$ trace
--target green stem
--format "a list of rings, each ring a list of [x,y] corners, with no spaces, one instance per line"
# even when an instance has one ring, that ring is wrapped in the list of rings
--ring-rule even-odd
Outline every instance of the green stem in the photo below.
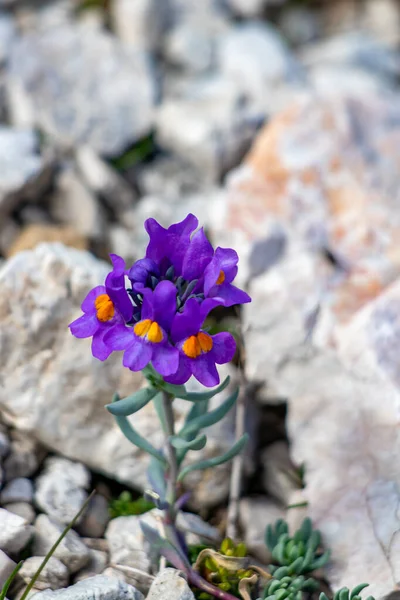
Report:
[[[175,427],[173,410],[172,405],[174,397],[163,390],[162,395],[162,403],[165,417],[166,443],[167,457],[169,468],[168,472],[167,493],[167,502],[169,503],[168,514],[168,525],[174,525],[176,518],[176,512],[175,505],[177,493],[177,484],[179,467],[178,466],[177,452],[169,440],[170,436],[175,435]]]

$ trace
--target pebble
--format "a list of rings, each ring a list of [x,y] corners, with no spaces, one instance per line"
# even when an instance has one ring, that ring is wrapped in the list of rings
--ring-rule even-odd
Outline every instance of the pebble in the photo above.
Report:
[[[5,482],[21,477],[31,477],[37,470],[41,462],[44,457],[45,453],[41,446],[33,439],[28,437],[25,432],[14,430],[12,434],[12,438],[10,452],[3,462]]]
[[[109,561],[108,553],[98,550],[90,549],[90,559],[86,566],[81,570],[77,574],[74,579],[74,583],[93,576],[103,573],[107,566]]]
[[[64,563],[71,574],[75,573],[85,566],[90,561],[90,554],[89,550],[75,531],[70,530],[56,549],[53,555]],[[35,529],[33,543],[33,554],[39,556],[46,555],[47,553],[63,531],[64,527],[50,520],[47,515],[42,514],[37,517],[34,525]]]
[[[85,511],[77,529],[82,536],[94,538],[102,538],[110,519],[108,500],[103,496],[99,494],[94,495]]]
[[[46,590],[35,595],[35,600],[131,600],[144,600],[143,595],[133,587],[115,578],[98,575],[79,582],[70,587],[55,591],[50,590]]]
[[[32,535],[34,529],[23,518],[0,507],[0,549],[9,554],[16,554],[25,547]]]
[[[168,567],[159,573],[152,584],[146,600],[193,600],[195,598],[186,581],[181,575],[180,571]]]
[[[21,517],[26,520],[29,524],[33,523],[36,517],[36,513],[33,507],[30,503],[22,502],[12,502],[6,506],[7,510]]]
[[[12,503],[31,503],[33,499],[33,484],[31,480],[27,478],[23,477],[19,477],[8,482],[3,489],[0,494],[0,505],[6,505]]]
[[[250,553],[263,563],[267,563],[271,561],[271,555],[265,543],[265,532],[267,525],[273,524],[279,519],[285,518],[285,512],[280,506],[270,499],[264,496],[244,498],[240,501],[240,520],[244,533],[244,541]]]
[[[38,507],[51,517],[54,520],[65,525],[69,524],[81,508],[88,496],[87,491],[90,481],[90,473],[88,469],[80,463],[71,461],[67,459],[59,457],[50,457],[45,461],[43,473],[36,479],[36,486],[35,501]]]
[[[35,582],[35,588],[39,590],[49,589],[54,590],[67,586],[69,578],[69,573],[67,567],[58,559],[53,556],[48,560],[46,565]],[[19,572],[20,576],[24,579],[25,583],[29,584],[31,580],[41,565],[45,557],[43,556],[33,556],[24,560],[22,567]]]
[[[16,563],[12,559],[8,557],[6,553],[0,550],[0,588],[1,590],[10,575],[16,566]]]

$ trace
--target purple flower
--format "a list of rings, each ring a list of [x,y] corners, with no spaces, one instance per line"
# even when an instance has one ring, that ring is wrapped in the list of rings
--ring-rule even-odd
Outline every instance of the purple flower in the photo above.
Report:
[[[107,359],[112,351],[104,341],[105,334],[132,316],[132,305],[124,286],[125,266],[124,260],[116,255],[110,255],[113,265],[113,269],[107,276],[104,286],[98,286],[88,293],[81,306],[84,314],[69,325],[72,334],[79,339],[93,336],[92,343],[92,355],[102,361]]]
[[[236,276],[238,269],[237,264],[239,259],[237,253],[232,249],[226,249],[218,247],[213,257],[207,266],[204,272],[204,294],[206,298],[213,298],[224,306],[228,307],[237,304],[241,304],[251,302],[251,298],[247,293],[232,285],[232,282]]]
[[[165,272],[172,265],[177,276],[181,275],[183,262],[190,242],[190,236],[198,225],[198,220],[193,214],[189,214],[184,220],[179,223],[171,225],[168,229],[163,228],[156,220],[151,218],[146,220],[145,227],[150,239],[146,252],[146,258],[152,259],[156,263],[162,267]]]
[[[164,378],[167,382],[179,385],[184,384],[193,375],[199,382],[208,387],[212,387],[219,384],[219,375],[215,364],[223,364],[232,360],[236,349],[236,344],[232,335],[226,332],[211,335],[201,329],[206,316],[218,303],[213,300],[205,300],[201,305],[193,298],[188,300],[182,313],[176,314],[171,327],[171,337],[179,351],[179,368],[171,375]]]
[[[168,337],[172,321],[176,313],[176,286],[170,281],[161,281],[153,291],[147,288],[143,290],[143,301],[140,320],[131,329],[122,324],[111,329],[105,336],[105,342],[111,350],[124,350],[123,365],[134,371],[142,370],[151,361],[155,369],[163,376],[171,375],[177,371],[179,362],[179,351],[171,345]]]
[[[133,289],[137,291],[150,284],[151,286],[151,279],[152,277],[156,279],[160,278],[160,270],[156,262],[149,258],[144,258],[135,262],[129,271],[128,276],[131,281]]]

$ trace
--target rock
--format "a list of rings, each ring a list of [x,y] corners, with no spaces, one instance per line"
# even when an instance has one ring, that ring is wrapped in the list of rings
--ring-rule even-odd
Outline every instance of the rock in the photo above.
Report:
[[[138,172],[137,177],[138,185],[143,196],[159,196],[175,200],[180,197],[190,195],[199,192],[202,187],[202,181],[199,173],[192,167],[178,158],[172,156],[158,157],[148,165],[143,165]]]
[[[0,227],[0,251],[3,256],[7,256],[9,249],[21,233],[21,228],[14,219],[9,218],[5,218],[2,223]]]
[[[289,526],[289,530],[292,535],[300,528],[304,520],[308,515],[308,505],[306,495],[303,489],[298,489],[300,490],[296,490],[291,494],[286,514],[286,520]]]
[[[301,62],[308,67],[308,76],[315,89],[323,94],[351,93],[362,98],[366,91],[370,92],[385,90],[394,90],[397,86],[397,82],[400,71],[400,56],[398,52],[384,45],[366,33],[356,32],[349,32],[311,44],[301,52]]]
[[[0,494],[0,504],[5,505],[11,503],[21,502],[26,503],[31,503],[33,499],[33,484],[31,480],[27,478],[21,477],[12,480],[3,488]]]
[[[87,146],[80,146],[76,152],[76,161],[78,169],[87,186],[96,194],[100,196],[111,210],[118,216],[120,212],[135,205],[136,197],[135,192],[125,179],[120,176],[118,172],[101,159],[91,147]]]
[[[105,536],[109,544],[110,554],[110,562],[114,565],[132,567],[146,573],[150,572],[151,561],[148,554],[149,547],[140,526],[140,522],[146,523],[153,527],[158,525],[155,516],[159,511],[154,510],[139,516],[118,517],[110,521],[106,531]],[[147,590],[149,582],[147,578],[138,575],[122,572],[126,578],[140,589]]]
[[[49,515],[51,519],[65,525],[69,524],[82,507],[88,495],[87,492],[90,482],[90,474],[87,468],[80,463],[76,463],[64,458],[56,457],[50,457],[45,461],[44,470],[40,476],[36,478],[36,486],[35,501],[38,507],[44,512]]]
[[[9,454],[10,450],[11,447],[9,438],[5,430],[0,429],[0,458],[3,459]]]
[[[264,469],[263,480],[264,489],[268,494],[276,499],[285,507],[289,504],[290,498],[294,492],[299,488],[301,484],[300,477],[296,471],[294,466],[290,459],[288,443],[282,440],[269,445],[263,450],[261,458],[261,463]]]
[[[27,523],[32,524],[36,517],[36,513],[34,509],[30,503],[22,502],[15,502],[7,504],[7,510],[23,518]]]
[[[228,17],[221,4],[213,0],[206,0],[200,3],[183,3],[175,12],[175,21],[166,37],[163,50],[163,54],[168,62],[186,72],[196,74],[210,70],[215,66],[217,37],[227,31],[230,25]]]
[[[79,524],[78,530],[81,535],[87,537],[101,538],[103,535],[110,519],[109,510],[109,504],[106,498],[100,494],[96,494],[91,500]]]
[[[0,508],[0,550],[2,550],[8,554],[16,554],[25,547],[32,535],[33,529],[24,519],[4,509]]]
[[[129,0],[115,0],[111,6],[111,16],[113,28],[118,37],[124,42],[137,48],[153,52],[160,49],[163,41],[163,35],[169,24],[169,14],[171,9],[168,0],[166,0],[161,3],[156,0],[137,0],[133,3]]]
[[[82,538],[82,540],[88,548],[106,553],[107,555],[109,552],[109,545],[106,539],[102,538]]]
[[[39,144],[38,136],[33,130],[26,128],[17,129],[0,124],[0,160],[2,167],[0,178],[0,214],[1,220],[12,211],[22,199],[30,199],[35,198],[48,186],[52,169],[52,165],[48,160],[41,156],[38,150]]]
[[[147,597],[147,600],[194,600],[194,596],[187,583],[178,570],[168,568],[159,572],[151,586],[150,591]]]
[[[143,600],[142,594],[131,586],[120,581],[117,579],[98,575],[96,576],[79,582],[70,587],[55,591],[47,590],[36,594],[36,600],[119,600],[123,598],[126,600]]]
[[[271,25],[259,22],[239,24],[229,29],[225,35],[221,36],[218,46],[218,64],[223,75],[233,82],[244,98],[255,106],[262,116],[264,116],[269,105],[268,95],[274,93],[274,88],[280,83],[298,82],[302,81],[303,75],[299,66],[278,31]],[[264,60],[267,55],[269,60]]]
[[[102,573],[104,572],[109,562],[107,553],[99,550],[90,549],[90,559],[86,566],[81,570],[77,574],[74,579],[74,583]]]
[[[29,122],[31,126],[39,126],[60,145],[67,148],[86,143],[99,153],[111,156],[121,154],[127,146],[149,133],[152,126],[155,85],[152,73],[146,56],[123,46],[108,33],[80,24],[67,24],[44,31],[27,34],[16,41],[11,51],[8,83],[10,99],[11,116],[14,123]]]
[[[78,534],[74,531],[70,530],[54,552],[53,556],[61,561],[68,569],[69,573],[73,574],[85,566],[89,562],[90,558],[89,550],[81,540]],[[33,541],[33,554],[37,556],[45,556],[63,531],[64,527],[53,521],[51,521],[47,515],[42,514],[37,517],[34,527],[35,529]]]
[[[244,541],[250,554],[262,562],[267,563],[271,561],[271,555],[265,543],[265,532],[267,525],[274,525],[277,520],[286,517],[283,509],[274,502],[265,497],[251,497],[240,500],[240,519],[241,525],[244,531]]]
[[[46,565],[35,582],[35,588],[39,590],[44,590],[48,589],[55,590],[67,586],[69,578],[69,573],[67,567],[58,559],[53,556],[48,561]],[[24,560],[22,567],[19,572],[19,574],[28,585],[29,583],[44,560],[44,556],[33,556]]]
[[[59,175],[56,182],[56,188],[50,201],[50,211],[54,219],[59,222],[70,226],[75,231],[85,237],[95,239],[100,238],[103,233],[105,224],[105,220],[102,208],[96,197],[83,183],[74,169],[70,167],[66,167]]]
[[[15,37],[16,33],[16,29],[14,21],[12,17],[6,13],[1,11],[0,7],[0,65],[5,62],[8,56],[12,42]],[[1,1],[0,6],[1,8]]]
[[[23,432],[16,431],[12,431],[12,435],[10,451],[4,461],[4,473],[6,482],[22,477],[29,478],[37,471],[46,453],[37,441],[27,435]]]
[[[177,518],[177,527],[184,533],[187,544],[200,544],[210,542],[217,544],[220,541],[221,537],[220,533],[217,528],[204,521],[199,515],[192,513],[180,511]]]
[[[196,84],[179,98],[166,99],[158,110],[156,118],[156,128],[157,140],[162,147],[171,151],[197,168],[207,182],[218,180],[223,173],[237,164],[247,149],[255,131],[256,126],[245,106],[241,105],[236,85],[213,75]]]
[[[34,224],[24,227],[16,239],[11,245],[8,251],[9,257],[25,250],[29,250],[33,249],[43,242],[59,242],[78,249],[86,249],[88,245],[87,239],[70,227],[65,227],[53,225],[41,224]]]
[[[270,5],[278,5],[283,4],[286,0],[228,0],[228,4],[231,9],[239,16],[247,18],[251,17],[262,16],[264,12],[266,7]]]
[[[16,566],[16,563],[8,557],[6,553],[0,550],[0,589],[2,589],[8,578]]]

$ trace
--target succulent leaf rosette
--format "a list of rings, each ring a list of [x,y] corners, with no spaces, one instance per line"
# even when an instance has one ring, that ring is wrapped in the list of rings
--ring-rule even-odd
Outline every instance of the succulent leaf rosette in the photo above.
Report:
[[[177,385],[185,384],[192,375],[205,386],[212,387],[220,383],[216,364],[224,364],[233,359],[236,345],[233,336],[226,331],[211,335],[204,329],[204,322],[211,310],[219,306],[229,306],[251,302],[248,294],[233,285],[238,269],[238,255],[233,249],[219,248],[213,249],[202,228],[198,229],[198,219],[190,213],[182,222],[164,228],[154,219],[149,219],[144,223],[149,239],[145,257],[134,263],[132,267],[127,268],[123,259],[115,254],[111,255],[113,270],[107,275],[104,285],[100,285],[91,290],[82,303],[83,315],[70,324],[70,330],[75,337],[81,338],[92,337],[92,355],[103,362],[114,351],[123,351],[123,365],[133,371],[143,370],[150,363],[166,382]]]

